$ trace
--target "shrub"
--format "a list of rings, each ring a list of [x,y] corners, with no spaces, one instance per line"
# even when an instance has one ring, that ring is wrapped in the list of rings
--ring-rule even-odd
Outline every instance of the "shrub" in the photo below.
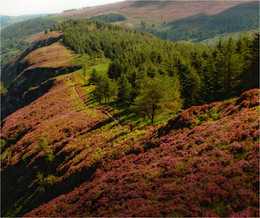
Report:
[[[38,146],[36,150],[39,152],[42,151],[46,152],[45,153],[46,160],[47,160],[51,162],[54,158],[53,151],[48,144],[46,138],[42,137],[41,139],[40,137],[40,140],[38,144]]]

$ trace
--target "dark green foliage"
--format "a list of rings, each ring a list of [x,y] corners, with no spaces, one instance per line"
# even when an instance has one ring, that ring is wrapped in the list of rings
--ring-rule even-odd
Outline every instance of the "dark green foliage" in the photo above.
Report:
[[[120,78],[119,83],[118,100],[119,102],[124,104],[128,104],[132,102],[132,95],[131,97],[132,90],[132,86],[130,82],[129,84],[129,82],[125,75],[124,75]]]
[[[105,23],[84,19],[75,21],[71,20],[62,23],[58,28],[64,32],[64,43],[77,53],[87,53],[95,60],[96,57],[105,57],[111,59],[107,76],[96,82],[97,87],[95,91],[95,96],[101,102],[103,98],[107,104],[113,86],[119,87],[112,92],[118,94],[115,98],[119,103],[128,105],[135,104],[137,99],[144,95],[141,88],[151,79],[160,76],[167,76],[169,80],[176,81],[179,85],[178,90],[180,90],[180,100],[185,108],[195,105],[219,101],[240,95],[244,91],[248,89],[258,87],[258,79],[259,61],[259,33],[253,39],[243,35],[239,40],[235,41],[232,38],[224,43],[221,39],[216,47],[210,47],[177,43],[161,40],[149,34]],[[94,72],[91,76],[90,83],[94,84],[97,77]]]
[[[96,69],[94,67],[93,69],[90,76],[89,81],[89,83],[93,85],[97,84],[98,80],[98,76],[99,76]]]
[[[121,14],[107,13],[109,14],[104,14],[96,16],[91,17],[90,19],[96,21],[103,21],[109,23],[117,22],[120,21],[124,21],[128,19],[123,15]]]
[[[98,100],[101,104],[102,102],[106,104],[110,102],[111,96],[114,100],[116,97],[118,92],[118,88],[116,82],[113,81],[109,78],[108,78],[107,74],[103,75],[99,75],[99,73],[94,68],[91,75],[90,79],[90,83],[96,85],[96,87],[93,93],[97,101]]]
[[[147,115],[153,125],[155,116],[155,115],[167,109],[174,110],[178,110],[181,106],[181,102],[179,88],[179,82],[177,78],[173,79],[166,76],[156,76],[155,78],[151,78],[147,77],[143,82],[139,94],[135,100],[135,110],[144,117]]]
[[[242,75],[243,85],[244,83],[243,89],[246,90],[250,89],[251,88],[259,88],[259,33],[255,33],[255,36],[253,40],[251,41],[246,38],[246,42],[247,48],[246,46],[247,52],[245,53],[244,51],[244,55],[243,55],[245,63],[245,68],[244,68],[246,72],[247,73]]]
[[[122,71],[123,73],[125,69],[124,64],[123,66],[117,58],[116,60],[115,60],[109,65],[109,69],[108,74],[110,78],[114,79],[118,79],[121,75]]]

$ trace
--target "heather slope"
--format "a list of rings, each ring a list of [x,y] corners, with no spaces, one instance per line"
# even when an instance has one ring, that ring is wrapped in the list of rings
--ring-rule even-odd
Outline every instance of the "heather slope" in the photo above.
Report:
[[[193,107],[170,119],[166,125],[140,129],[130,132],[127,126],[121,127],[103,112],[105,108],[93,107],[83,91],[76,77],[71,76],[69,81],[65,74],[55,79],[54,86],[44,95],[29,105],[17,111],[5,119],[2,124],[2,138],[6,144],[2,147],[2,197],[6,200],[2,203],[3,215],[8,216],[38,216],[124,216],[128,215],[143,216],[239,216],[258,216],[258,177],[259,161],[258,157],[259,129],[259,90],[255,89],[244,93],[235,101],[220,102],[207,105]],[[91,86],[86,88],[91,92]],[[74,92],[73,87],[79,95]]]
[[[259,203],[258,180],[259,158],[258,154],[259,148],[259,122],[258,118],[259,108],[259,90],[255,89],[245,93],[234,102],[222,102],[197,107],[193,107],[181,113],[168,122],[166,126],[157,131],[156,128],[143,136],[135,143],[130,144],[132,152],[116,161],[107,162],[104,167],[100,166],[90,181],[84,183],[73,191],[57,198],[33,211],[25,216],[112,216],[255,216],[259,216],[258,207]],[[167,130],[168,134],[162,134],[163,130]],[[190,128],[184,127],[189,123]]]
[[[25,67],[29,67],[27,66],[23,67],[21,63],[20,62],[29,54],[35,50],[42,47],[51,45],[51,44],[56,42],[60,40],[63,36],[59,33],[55,32],[52,32],[48,34],[41,37],[37,39],[27,48],[10,61],[7,65],[5,65],[1,74],[1,79],[4,84],[8,88],[10,84],[16,76],[17,76],[23,71]]]
[[[248,1],[208,1],[204,2],[196,1],[145,1],[124,1],[116,3],[93,7],[85,8],[81,10],[75,10],[67,12],[62,13],[54,16],[67,16],[75,19],[89,17],[101,14],[111,13],[121,13],[125,15],[130,18],[136,19],[151,20],[157,20],[161,22],[165,21],[170,22],[183,19],[189,17],[199,14],[204,13],[208,15],[212,15],[220,13],[228,9],[245,2],[250,2]]]
[[[47,17],[43,18],[44,17],[37,17],[39,18],[30,19],[28,18],[23,21],[18,22],[11,25],[3,29],[1,29],[1,55],[0,53],[1,61],[1,71],[6,64],[7,64],[10,59],[14,57],[25,49],[30,45],[29,40],[27,40],[27,37],[44,31],[52,26],[57,24],[57,22]],[[5,21],[1,19],[1,23],[2,25]],[[25,19],[25,16],[21,16],[21,18],[24,17]]]

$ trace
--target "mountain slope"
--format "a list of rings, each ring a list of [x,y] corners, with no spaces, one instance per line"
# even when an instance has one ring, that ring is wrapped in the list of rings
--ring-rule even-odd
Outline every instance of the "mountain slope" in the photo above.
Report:
[[[259,3],[255,1],[224,1],[220,0],[218,1],[123,1],[123,2],[83,9],[61,14],[57,16],[68,16],[74,19],[86,17],[88,18],[102,14],[115,13],[122,14],[127,17],[127,20],[122,22],[117,22],[121,25],[133,28],[140,28],[157,36],[164,39],[178,41],[182,40],[189,41],[199,42],[203,40],[212,38],[216,35],[220,34],[235,33],[251,30],[259,30]]]
[[[3,104],[1,108],[2,118],[3,118],[20,108],[38,98],[40,94],[32,95],[32,92],[26,93],[31,89],[38,86],[42,83],[55,76],[73,71],[79,68],[73,60],[75,56],[70,50],[66,50],[66,48],[60,44],[62,37],[62,33],[52,32],[35,41],[23,52],[15,58],[3,69],[2,80],[8,86],[8,95],[3,98]],[[50,86],[47,85],[46,88]]]
[[[4,104],[6,116],[1,123],[1,195],[6,200],[1,202],[1,215],[18,217],[23,216],[191,216],[259,216],[259,89],[252,89],[233,99],[189,108],[181,112],[180,108],[171,107],[171,103],[180,105],[184,101],[191,105],[201,92],[210,103],[216,100],[219,93],[220,76],[232,75],[232,81],[226,76],[223,85],[234,93],[241,93],[240,86],[242,75],[247,77],[242,85],[256,86],[254,77],[259,70],[259,34],[254,39],[242,38],[235,42],[231,39],[226,43],[219,42],[218,47],[214,48],[176,43],[161,40],[149,34],[99,22],[87,20],[70,20],[55,28],[61,32],[53,31],[34,43],[14,60],[8,69],[15,79],[11,82]],[[130,93],[137,98],[142,84],[151,81],[145,85],[155,84],[155,98],[162,96],[168,101],[153,101],[152,107],[163,107],[152,126],[141,111],[133,109],[137,101],[129,99]],[[164,95],[165,89],[159,89],[169,83],[157,78],[165,78],[169,81],[174,81],[175,90]],[[221,62],[228,57],[233,62]],[[154,94],[148,88],[148,98]],[[135,126],[131,132],[129,126],[132,122]],[[176,99],[167,97],[176,94]],[[181,97],[178,92],[179,88],[183,93]]]
[[[45,33],[43,32],[58,23],[54,20],[47,17],[43,17],[45,18],[39,18],[31,19],[24,21],[18,22],[7,27],[1,30],[1,69],[3,68],[12,57],[14,57],[25,49],[29,46],[31,41],[26,38],[30,36],[41,32]]]
[[[103,14],[111,12],[116,13],[121,13],[127,16],[127,17],[135,19],[152,20],[171,22],[193,16],[199,14],[204,13],[208,15],[212,15],[220,13],[230,8],[245,2],[250,2],[248,1],[207,1],[205,2],[195,1],[144,1],[124,1],[116,3],[105,5],[87,8],[80,10],[76,10],[69,12],[62,13],[56,16],[68,16],[74,19],[89,17],[100,14]]]
[[[258,171],[259,167],[258,146],[259,125],[258,121],[259,105],[259,89],[249,91],[233,102],[221,102],[208,105],[193,107],[183,112],[172,119],[164,126],[137,130],[130,132],[127,126],[121,127],[95,107],[86,107],[74,93],[71,84],[65,75],[56,79],[55,86],[47,93],[31,104],[19,110],[4,120],[2,131],[2,139],[6,142],[2,148],[6,156],[2,163],[2,197],[6,199],[2,204],[3,214],[9,216],[19,216],[41,206],[25,216],[126,216],[130,215],[141,216],[207,216],[211,215],[226,216],[237,215],[258,216]],[[76,86],[77,93],[84,98],[80,86]],[[236,191],[231,187],[240,187]]]

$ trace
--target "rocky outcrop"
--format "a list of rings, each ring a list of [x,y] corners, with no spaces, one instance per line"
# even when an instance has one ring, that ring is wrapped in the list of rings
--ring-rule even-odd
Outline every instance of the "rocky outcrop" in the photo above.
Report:
[[[41,47],[48,46],[62,39],[63,35],[61,34],[56,35],[58,36],[47,37],[43,39],[42,38],[38,40],[33,42],[29,47],[17,56],[10,62],[7,63],[4,67],[2,71],[1,77],[1,81],[4,82],[5,86],[8,87],[14,78],[17,76],[24,70],[31,65],[27,62],[23,63],[21,62],[28,54],[37,49]]]
[[[72,72],[80,68],[74,65],[74,67],[60,68],[62,67],[54,68],[41,68],[39,67],[30,69],[28,68],[15,78],[11,84],[8,89],[8,94],[2,100],[1,114],[3,119],[12,113],[21,108],[29,104],[48,91],[52,86],[54,79],[50,80],[50,79],[60,75]]]

